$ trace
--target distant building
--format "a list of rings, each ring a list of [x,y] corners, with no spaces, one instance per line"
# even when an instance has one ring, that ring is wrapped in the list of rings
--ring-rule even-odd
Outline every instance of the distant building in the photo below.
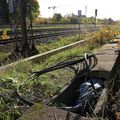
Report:
[[[0,25],[10,24],[9,23],[9,17],[8,6],[6,2],[6,0],[0,0]]]

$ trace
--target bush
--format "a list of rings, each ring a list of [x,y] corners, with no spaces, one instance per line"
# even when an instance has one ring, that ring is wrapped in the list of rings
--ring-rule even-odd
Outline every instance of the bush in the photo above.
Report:
[[[114,34],[116,33],[112,31],[112,28],[111,30],[108,26],[108,28],[104,28],[100,29],[100,31],[95,32],[91,34],[88,40],[88,46],[90,50],[91,50],[97,47],[101,47],[103,44],[107,43],[111,40],[117,35]]]

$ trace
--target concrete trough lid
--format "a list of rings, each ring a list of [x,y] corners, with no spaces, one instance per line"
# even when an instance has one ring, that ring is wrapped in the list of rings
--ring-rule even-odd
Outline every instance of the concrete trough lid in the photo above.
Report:
[[[111,71],[113,67],[117,57],[118,57],[118,53],[116,53],[117,48],[118,50],[117,44],[107,44],[102,47],[101,48],[96,56],[98,60],[98,64],[97,65],[93,70],[102,70],[110,72]]]

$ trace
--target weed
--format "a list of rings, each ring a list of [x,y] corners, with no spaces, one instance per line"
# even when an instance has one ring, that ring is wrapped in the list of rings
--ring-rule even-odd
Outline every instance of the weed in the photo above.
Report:
[[[62,52],[52,56],[47,59],[43,59],[45,60],[38,63],[39,62],[29,62],[21,63],[5,71],[1,72],[0,77],[0,84],[1,86],[0,91],[0,95],[2,95],[0,101],[0,113],[2,117],[1,119],[4,120],[4,119],[8,120],[12,118],[13,120],[16,116],[19,117],[23,112],[19,109],[16,108],[20,108],[21,103],[15,98],[11,97],[11,96],[13,92],[19,84],[24,83],[20,90],[20,91],[23,96],[28,96],[26,97],[31,99],[29,100],[36,100],[32,96],[37,92],[39,92],[43,99],[48,99],[52,97],[53,95],[58,94],[58,91],[71,81],[71,79],[74,75],[73,71],[69,71],[65,69],[57,70],[41,76],[37,79],[28,80],[28,79],[30,72],[46,68],[51,66],[58,62],[72,58],[76,56],[81,56],[79,55],[86,53],[84,52],[89,52],[94,49],[101,46],[102,45],[112,39],[115,34],[111,32],[111,29],[107,30],[106,29],[104,30],[99,31],[101,32],[92,33],[91,36],[92,36],[89,40],[89,42],[83,46],[78,46],[69,50]],[[48,45],[46,44],[42,45],[38,47],[41,52],[50,50],[64,45],[69,44],[78,40],[76,35],[76,37],[65,38],[61,40],[52,42],[51,40]],[[6,106],[8,106],[7,108],[6,110]]]

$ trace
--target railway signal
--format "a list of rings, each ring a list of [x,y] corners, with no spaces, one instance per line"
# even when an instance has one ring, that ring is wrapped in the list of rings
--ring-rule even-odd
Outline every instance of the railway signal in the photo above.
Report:
[[[80,10],[78,10],[78,17],[81,17],[82,11]]]
[[[99,10],[95,9],[95,28],[97,24],[97,18],[96,20],[98,11]]]
[[[95,9],[95,17],[97,17],[97,11],[99,10]]]

